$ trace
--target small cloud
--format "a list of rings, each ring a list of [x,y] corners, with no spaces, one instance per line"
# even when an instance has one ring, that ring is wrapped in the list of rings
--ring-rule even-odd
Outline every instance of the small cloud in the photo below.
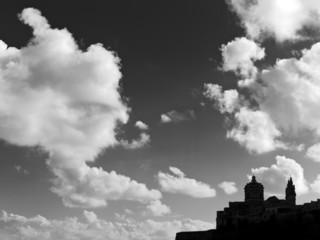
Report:
[[[88,223],[94,223],[98,221],[98,217],[97,216],[94,212],[90,211],[86,211],[86,209],[83,213]]]
[[[178,193],[187,195],[196,198],[210,198],[216,196],[216,191],[207,184],[190,178],[185,177],[185,174],[179,169],[175,167],[169,167],[170,171],[174,174],[159,172],[157,176],[157,179],[161,187],[162,191],[173,193]]]
[[[18,173],[22,173],[26,175],[28,175],[30,172],[27,170],[23,168],[21,168],[23,167],[19,165],[15,165],[14,168]]]
[[[129,209],[125,209],[124,211],[126,215],[134,215],[134,212],[133,211]]]
[[[195,119],[195,112],[192,110],[187,110],[183,112],[178,112],[175,110],[173,110],[161,115],[161,123],[169,123],[173,122],[174,123],[178,123],[184,121]]]
[[[148,125],[147,125],[141,121],[137,121],[135,124],[135,126],[141,130],[148,130],[149,126],[148,128]]]
[[[134,140],[130,142],[126,140],[124,140],[120,141],[121,145],[126,149],[136,149],[141,148],[147,145],[150,141],[150,135],[149,135],[145,133],[141,133],[139,139],[135,140]]]
[[[222,69],[225,71],[232,71],[241,76],[249,79],[255,76],[257,72],[257,70],[254,64],[255,61],[263,59],[265,56],[265,52],[264,48],[261,48],[260,45],[255,42],[244,37],[241,37],[234,40],[225,45],[222,45],[221,50],[222,51],[223,63]]]
[[[230,195],[236,193],[238,190],[237,186],[236,188],[236,183],[234,182],[229,182],[226,181],[222,182],[218,185],[226,194]]]
[[[310,185],[312,191],[318,194],[320,194],[320,174],[318,174],[317,177]]]
[[[147,211],[144,212],[144,215],[152,215],[157,217],[172,213],[170,207],[164,204],[159,200],[153,200],[155,201],[151,201],[149,205],[147,205]]]
[[[306,156],[316,162],[320,162],[320,143],[314,145],[310,147],[309,147],[306,153]]]

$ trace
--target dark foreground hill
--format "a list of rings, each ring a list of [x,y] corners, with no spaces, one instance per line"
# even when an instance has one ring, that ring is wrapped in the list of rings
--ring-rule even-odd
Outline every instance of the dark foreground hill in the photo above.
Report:
[[[320,239],[320,210],[314,210],[303,213],[294,213],[281,216],[274,216],[267,221],[254,224],[248,224],[244,221],[238,225],[237,229],[233,226],[231,224],[222,229],[196,232],[185,232],[177,233],[176,240],[237,240],[241,239],[252,240],[272,240],[276,239],[287,240],[292,240],[296,239],[303,240],[313,240]]]

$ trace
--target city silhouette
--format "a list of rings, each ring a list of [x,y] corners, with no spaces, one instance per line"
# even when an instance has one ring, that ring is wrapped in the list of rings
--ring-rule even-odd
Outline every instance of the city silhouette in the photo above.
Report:
[[[255,176],[253,175],[250,182],[245,185],[244,192],[245,197],[244,201],[233,202],[229,202],[229,206],[220,211],[217,211],[216,225],[216,229],[212,230],[195,232],[185,232],[177,233],[176,240],[198,240],[231,239],[313,239],[320,237],[320,199],[299,205],[296,204],[296,194],[294,182],[290,176],[285,191],[285,199],[280,199],[275,196],[271,196],[264,200],[264,186],[258,182]]]

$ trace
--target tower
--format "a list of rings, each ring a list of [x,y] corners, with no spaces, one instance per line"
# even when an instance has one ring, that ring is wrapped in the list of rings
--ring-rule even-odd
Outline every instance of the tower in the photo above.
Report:
[[[294,186],[291,176],[290,179],[288,181],[286,189],[286,197],[285,197],[287,204],[291,206],[295,206],[296,204],[296,199],[295,184]]]
[[[245,202],[263,202],[264,200],[264,188],[262,184],[256,181],[256,177],[254,176],[252,176],[251,182],[245,185]]]

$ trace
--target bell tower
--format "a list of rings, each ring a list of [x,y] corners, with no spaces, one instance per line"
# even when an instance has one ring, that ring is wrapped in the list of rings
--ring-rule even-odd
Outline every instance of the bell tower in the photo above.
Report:
[[[296,204],[296,199],[295,184],[294,186],[291,176],[290,179],[288,181],[286,189],[286,197],[285,197],[287,204],[291,206],[295,206]]]

